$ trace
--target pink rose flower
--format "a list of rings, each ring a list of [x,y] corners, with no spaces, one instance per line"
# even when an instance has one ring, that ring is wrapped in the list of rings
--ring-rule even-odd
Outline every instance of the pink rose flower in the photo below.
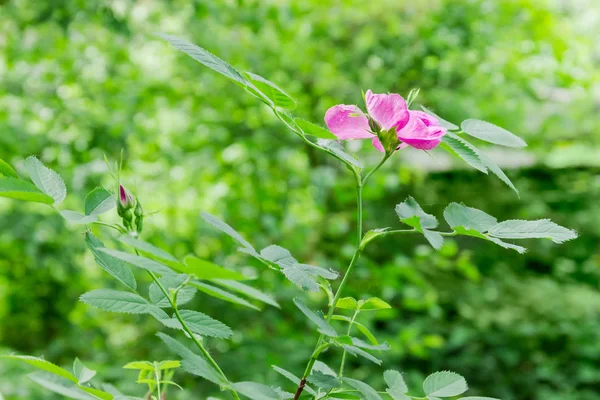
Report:
[[[424,112],[409,110],[403,97],[398,94],[375,94],[369,89],[365,95],[365,99],[368,115],[365,115],[356,105],[336,105],[327,110],[325,117],[325,122],[331,132],[341,140],[358,139],[371,139],[375,148],[384,153],[384,149],[374,129],[384,131],[395,129],[397,137],[400,142],[398,149],[408,146],[424,150],[429,150],[438,146],[442,138],[447,132],[446,128],[441,127],[436,118]]]

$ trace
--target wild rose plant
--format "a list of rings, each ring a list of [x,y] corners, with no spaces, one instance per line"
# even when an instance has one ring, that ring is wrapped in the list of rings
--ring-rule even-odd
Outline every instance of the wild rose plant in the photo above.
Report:
[[[463,204],[451,203],[442,214],[451,230],[439,230],[439,219],[423,210],[413,196],[396,205],[395,212],[405,229],[382,228],[363,232],[362,191],[372,175],[392,156],[407,151],[442,149],[461,159],[475,169],[495,175],[516,192],[514,185],[496,164],[465,138],[471,136],[500,146],[521,147],[526,145],[522,139],[503,129],[484,121],[469,119],[458,126],[442,119],[423,107],[419,110],[410,109],[419,91],[413,91],[404,99],[400,94],[375,94],[369,89],[364,95],[366,113],[357,105],[334,105],[323,116],[328,129],[291,115],[296,102],[277,85],[254,73],[243,73],[204,49],[170,35],[158,36],[207,67],[229,79],[270,108],[278,119],[305,144],[334,157],[350,171],[356,183],[357,212],[354,253],[346,268],[339,268],[342,276],[335,270],[302,263],[283,247],[274,245],[258,250],[231,226],[208,213],[202,213],[205,222],[238,242],[240,251],[277,273],[281,274],[303,291],[322,291],[328,301],[316,312],[306,305],[300,292],[294,303],[313,329],[306,333],[315,337],[315,346],[302,370],[289,371],[273,366],[289,383],[282,388],[269,382],[232,382],[209,351],[207,338],[229,340],[233,329],[203,312],[182,308],[197,292],[256,309],[252,302],[278,307],[275,298],[246,283],[247,277],[233,269],[191,256],[181,260],[142,239],[144,215],[140,200],[146,193],[130,193],[120,181],[120,167],[110,171],[115,181],[115,189],[96,188],[85,197],[83,213],[69,210],[58,211],[67,221],[88,226],[99,225],[106,240],[115,241],[107,234],[114,229],[120,250],[112,249],[86,228],[85,241],[98,265],[119,282],[125,290],[99,289],[81,295],[81,302],[111,312],[145,314],[156,319],[167,328],[184,332],[177,337],[160,332],[156,336],[172,351],[174,359],[155,362],[133,361],[123,367],[139,371],[137,382],[146,386],[145,393],[125,395],[112,385],[104,384],[77,358],[70,372],[40,357],[12,355],[3,358],[26,362],[42,371],[31,375],[35,382],[68,398],[83,399],[167,399],[175,385],[174,372],[179,369],[215,384],[222,392],[223,398],[266,400],[295,399],[323,399],[406,400],[456,398],[468,391],[466,380],[458,374],[446,371],[433,373],[425,379],[421,388],[408,388],[401,373],[390,366],[382,374],[387,387],[376,389],[366,382],[352,378],[353,372],[344,367],[349,355],[380,365],[378,353],[389,349],[388,343],[382,343],[359,321],[362,314],[392,307],[380,298],[344,298],[344,290],[369,243],[384,236],[418,234],[436,249],[441,247],[446,236],[467,235],[522,253],[527,249],[504,240],[535,238],[549,239],[558,244],[576,238],[575,232],[545,219],[534,221],[510,220],[499,222],[491,215]],[[25,168],[33,183],[21,178],[11,166],[0,159],[0,196],[45,204],[57,210],[66,195],[66,187],[59,175],[45,166],[35,156],[25,159]],[[370,139],[374,147],[383,153],[381,162],[369,169],[345,150],[342,141]],[[152,280],[147,297],[141,296],[134,270],[143,270]],[[326,365],[318,359],[327,350],[338,351],[339,365]],[[100,216],[115,209],[122,223],[112,224],[100,221]],[[494,400],[486,397],[467,396],[463,400]]]

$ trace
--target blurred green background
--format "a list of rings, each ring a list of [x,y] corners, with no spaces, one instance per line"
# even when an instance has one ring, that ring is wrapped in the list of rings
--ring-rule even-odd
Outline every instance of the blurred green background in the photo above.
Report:
[[[102,154],[114,160],[125,149],[125,179],[149,210],[161,210],[146,221],[145,239],[179,256],[194,253],[233,268],[246,268],[260,276],[256,286],[276,295],[283,309],[268,308],[258,312],[197,295],[192,306],[233,326],[236,332],[232,341],[209,342],[210,349],[232,380],[255,380],[292,389],[269,367],[272,363],[300,374],[316,339],[290,301],[300,293],[294,285],[236,251],[236,244],[208,227],[198,215],[202,209],[223,217],[258,247],[276,243],[290,249],[299,260],[342,270],[353,252],[355,211],[352,176],[334,160],[305,146],[252,97],[152,35],[156,31],[178,34],[212,51],[241,69],[253,71],[275,82],[298,100],[297,115],[321,123],[325,110],[336,103],[360,104],[360,89],[407,94],[412,87],[422,88],[418,101],[454,123],[473,116],[497,123],[528,140],[526,151],[488,150],[522,192],[520,198],[494,177],[464,168],[437,149],[430,157],[410,148],[395,155],[365,189],[365,228],[399,226],[392,208],[411,194],[429,211],[440,215],[450,201],[464,202],[502,218],[548,218],[579,231],[581,238],[558,247],[547,241],[527,241],[530,251],[523,256],[475,239],[451,240],[437,253],[417,237],[393,237],[377,243],[365,253],[347,294],[381,297],[395,308],[361,319],[392,346],[381,367],[350,357],[350,375],[379,386],[384,368],[403,370],[414,388],[427,373],[447,368],[466,376],[473,394],[524,400],[600,400],[600,46],[600,3],[596,0],[375,0],[371,1],[197,0],[156,1],[3,0],[0,9],[0,156],[22,170],[22,160],[33,153],[64,176],[70,191],[65,208],[80,209],[85,193],[100,184],[110,184]],[[99,372],[99,376],[130,394],[143,395],[144,389],[134,384],[135,374],[119,368],[130,360],[173,358],[153,334],[161,327],[150,318],[103,313],[77,302],[84,291],[118,285],[95,264],[84,244],[81,227],[70,225],[45,206],[0,199],[0,353],[36,354],[67,367],[76,355]],[[11,361],[0,363],[0,391],[6,399],[55,399],[25,377],[29,369]],[[172,398],[201,399],[217,392],[214,386],[179,372],[175,379],[188,389]],[[380,156],[369,144],[350,144],[366,165],[373,165]],[[309,299],[315,308],[326,303],[321,295]],[[339,352],[331,351],[324,360],[339,359]],[[98,231],[107,241],[111,233]]]

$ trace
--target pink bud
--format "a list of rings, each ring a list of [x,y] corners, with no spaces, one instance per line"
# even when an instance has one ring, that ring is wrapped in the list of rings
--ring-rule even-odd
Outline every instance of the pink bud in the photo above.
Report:
[[[132,195],[127,191],[123,185],[119,185],[119,201],[122,208],[127,209],[132,208],[134,204],[134,200]]]

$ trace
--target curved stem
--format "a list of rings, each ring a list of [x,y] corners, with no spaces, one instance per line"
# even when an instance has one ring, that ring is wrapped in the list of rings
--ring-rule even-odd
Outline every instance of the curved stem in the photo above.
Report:
[[[207,360],[226,381],[228,380],[225,374],[204,346],[193,333],[183,319],[180,314],[178,309],[176,300],[173,300],[168,292],[153,272],[148,271],[153,280],[157,285],[168,300],[174,311],[176,317],[183,329],[192,340],[196,346]],[[236,391],[230,388],[229,389],[236,400],[240,399]]]
[[[392,154],[386,154],[380,162],[363,178],[361,184],[364,186],[372,175],[388,160],[391,155]]]
[[[94,221],[93,224],[96,224],[108,227],[114,229],[123,234],[125,234],[128,232],[118,225],[109,224],[104,222],[98,221]]]

